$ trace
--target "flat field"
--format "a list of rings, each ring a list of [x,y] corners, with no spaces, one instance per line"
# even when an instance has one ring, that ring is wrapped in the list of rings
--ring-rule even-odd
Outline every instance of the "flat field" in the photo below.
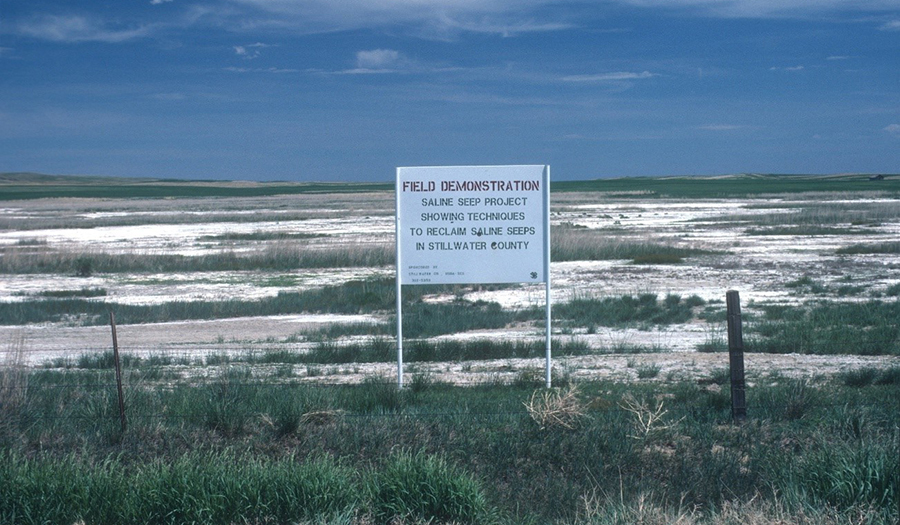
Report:
[[[238,359],[249,354],[306,353],[321,347],[363,346],[374,338],[382,345],[394,337],[394,199],[391,187],[134,182],[117,187],[90,179],[59,187],[59,180],[22,177],[7,180],[0,208],[0,339],[23,341],[23,361],[31,366],[65,365],[81,356],[110,351],[109,311],[116,313],[121,351],[140,357],[161,356],[202,364],[209,355]],[[867,316],[876,325],[900,294],[900,180],[869,181],[866,177],[739,176],[720,178],[627,179],[553,184],[551,199],[553,335],[555,343],[579,347],[554,361],[560,373],[579,379],[637,378],[638,368],[652,366],[661,370],[653,379],[702,376],[725,364],[725,293],[737,289],[742,300],[748,375],[834,373],[860,367],[896,365],[900,348],[894,332],[864,327],[870,337],[856,338],[848,317]],[[543,285],[480,286],[409,287],[409,340],[473,345],[499,342],[540,343],[542,336]],[[540,357],[491,359],[488,352],[482,359],[411,363],[412,367],[454,384],[510,379],[542,364]],[[394,374],[390,361],[320,366],[314,381],[357,382],[368,376]],[[505,312],[438,328],[422,326],[415,320],[429,314],[454,316],[472,304]],[[815,321],[831,322],[829,339],[853,340],[854,348],[816,342]],[[808,339],[787,340],[791,322],[811,333]],[[371,287],[365,304],[349,288],[358,283]],[[617,308],[633,309],[614,317],[597,313]],[[335,301],[315,299],[323,292]]]

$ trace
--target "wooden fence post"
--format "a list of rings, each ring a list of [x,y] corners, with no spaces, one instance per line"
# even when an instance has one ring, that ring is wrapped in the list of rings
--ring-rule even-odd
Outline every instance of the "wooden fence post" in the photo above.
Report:
[[[740,423],[746,420],[745,379],[744,360],[743,356],[744,350],[743,343],[739,292],[732,290],[726,293],[727,313],[727,322],[729,357],[731,389],[732,411],[733,421]]]
[[[116,377],[119,412],[121,424],[121,429],[124,433],[126,429],[126,423],[124,399],[121,368],[117,341],[116,326],[114,313],[110,310],[110,321],[112,333],[113,353]]]

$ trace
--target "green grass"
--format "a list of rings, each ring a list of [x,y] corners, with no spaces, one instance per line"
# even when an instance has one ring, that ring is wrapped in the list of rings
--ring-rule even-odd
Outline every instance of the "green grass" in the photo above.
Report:
[[[659,374],[662,368],[657,365],[650,365],[646,366],[642,366],[637,368],[637,377],[640,379],[649,379],[656,378]]]
[[[864,387],[874,384],[883,385],[900,384],[900,365],[885,369],[881,369],[873,367],[865,367],[841,373],[840,377],[845,385],[853,387]]]
[[[784,284],[786,288],[797,290],[799,292],[810,293],[819,295],[825,293],[829,290],[826,286],[807,275]]]
[[[878,229],[883,223],[896,222],[900,217],[900,210],[891,202],[868,202],[864,199],[847,201],[846,194],[816,194],[815,198],[807,200],[770,202],[756,204],[750,203],[743,206],[748,210],[766,210],[774,208],[779,211],[770,213],[751,213],[740,211],[727,215],[721,216],[716,219],[720,226],[746,229],[750,225],[748,233],[804,235],[857,234],[877,234],[882,232]],[[694,219],[705,222],[709,219]],[[785,214],[785,207],[791,210]]]
[[[34,293],[20,293],[14,294],[20,296],[32,296],[50,298],[63,298],[82,297],[86,298],[97,297],[105,297],[108,293],[106,289],[100,288],[92,288],[86,287],[79,290],[47,290]]]
[[[399,516],[416,521],[449,523],[454,522],[474,524],[491,522],[487,499],[481,483],[464,470],[451,464],[442,457],[401,451],[388,457],[382,470],[376,471],[370,482],[372,497],[372,513],[376,523],[389,524]]]
[[[107,324],[109,311],[114,311],[118,324],[150,323],[180,320],[197,320],[310,313],[335,313],[348,314],[381,313],[389,315],[395,312],[395,286],[391,278],[352,282],[300,292],[281,292],[276,296],[257,300],[195,301],[179,301],[153,305],[130,305],[76,298],[44,299],[0,304],[0,323],[15,325],[43,322],[66,322],[85,325]],[[543,307],[518,310],[503,309],[498,303],[483,301],[468,301],[461,298],[462,287],[417,286],[404,288],[404,337],[425,337],[483,329],[496,329],[523,322],[534,323],[543,319]],[[694,308],[703,305],[703,300],[696,296],[685,298],[671,294],[660,300],[652,293],[636,297],[628,295],[617,298],[576,298],[554,307],[554,320],[564,328],[586,327],[593,331],[598,326],[637,326],[645,328],[658,324],[684,323],[692,318]],[[329,329],[324,338],[352,334],[387,335],[395,334],[396,317],[385,324],[368,328],[357,324],[342,328],[336,326]],[[436,293],[456,295],[457,299],[448,303],[425,303],[422,298]]]
[[[611,326],[615,327],[636,326],[646,328],[655,325],[684,323],[693,318],[693,309],[704,304],[703,300],[695,295],[685,299],[675,294],[670,294],[660,301],[656,294],[646,293],[638,296],[626,295],[619,297],[593,298],[594,297],[574,298],[565,303],[554,306],[553,311],[554,318],[564,325],[595,327],[600,326]]]
[[[869,300],[864,302],[824,302],[805,305],[761,305],[762,317],[750,323],[744,331],[749,351],[776,353],[880,355],[900,355],[900,325],[896,321],[900,316],[900,301]]]
[[[355,314],[394,309],[395,287],[391,279],[369,281],[350,281],[344,284],[301,292],[281,292],[276,296],[258,300],[194,301],[178,301],[155,305],[132,305],[92,301],[78,298],[64,299],[49,299],[11,303],[0,303],[0,322],[11,324],[22,324],[50,321],[58,321],[74,318],[82,324],[106,324],[109,311],[114,310],[118,324],[162,322],[177,320],[219,319],[247,316],[265,316],[307,312]]]
[[[576,427],[541,427],[524,407],[536,392],[531,383],[461,388],[422,379],[416,387],[398,391],[390,381],[374,377],[355,387],[259,381],[242,366],[223,366],[204,380],[170,381],[162,388],[125,376],[129,428],[123,433],[117,427],[111,370],[31,371],[25,400],[7,411],[0,423],[0,494],[0,522],[7,523],[279,523],[388,523],[396,519],[422,523],[622,523],[638,516],[692,516],[686,523],[738,523],[724,519],[753,500],[759,523],[852,521],[864,514],[873,523],[896,523],[900,459],[895,413],[900,409],[900,382],[845,385],[843,379],[810,381],[776,378],[756,380],[747,392],[748,422],[738,426],[730,424],[728,390],[713,390],[694,382],[576,383],[573,406],[582,414]]]
[[[98,464],[89,464],[73,455],[65,456],[58,461],[31,460],[15,455],[0,467],[6,487],[0,488],[0,522],[17,524],[82,522],[87,524],[294,523],[321,520],[347,522],[354,513],[364,511],[377,523],[386,525],[399,517],[475,524],[492,521],[482,484],[468,473],[437,455],[394,453],[372,468],[353,469],[322,453],[307,458],[292,456],[270,459],[227,450],[222,452],[185,454],[170,461],[135,465],[120,459],[109,459]]]
[[[132,253],[116,254],[97,252],[37,252],[19,249],[7,249],[0,258],[0,274],[63,274],[87,277],[96,274],[121,273],[160,273],[246,271],[287,271],[302,268],[379,267],[393,264],[395,255],[392,247],[380,244],[364,244],[314,248],[282,243],[267,246],[260,251],[244,254],[226,250],[217,253],[192,256],[173,254],[154,254]]]
[[[868,289],[868,285],[864,284],[840,284],[836,286],[828,286],[808,276],[804,276],[793,281],[785,283],[785,287],[793,290],[793,295],[823,295],[831,293],[838,297],[850,297],[862,295]],[[844,281],[851,282],[853,278],[845,278]]]
[[[857,244],[842,248],[839,248],[836,252],[837,254],[846,255],[880,254],[896,254],[900,253],[900,242],[884,242],[882,243]]]
[[[308,458],[289,456],[279,459],[268,459],[227,451],[208,453],[190,453],[173,458],[169,461],[134,464],[118,458],[110,458],[98,463],[88,463],[72,454],[55,460],[29,460],[17,455],[7,458],[0,469],[6,482],[0,490],[0,523],[25,523],[154,524],[264,522],[286,523],[318,518],[334,518],[358,506],[362,496],[359,473],[324,455]]]
[[[144,379],[150,378],[145,372],[173,365],[214,366],[228,365],[237,370],[249,370],[244,366],[281,364],[300,365],[314,365],[395,362],[397,358],[396,341],[392,339],[375,338],[366,343],[348,343],[322,342],[317,344],[309,351],[271,350],[259,352],[250,351],[235,355],[215,354],[190,360],[176,360],[170,356],[152,356],[144,358],[128,353],[121,354],[120,358],[124,367],[139,371]],[[404,362],[412,363],[425,362],[450,362],[544,357],[546,349],[545,342],[510,341],[482,339],[466,341],[441,341],[415,340],[407,342],[404,347]],[[80,354],[73,358],[52,360],[44,364],[48,368],[95,370],[114,369],[113,351]],[[579,340],[563,341],[553,341],[551,351],[555,357],[589,355],[607,352],[602,349],[595,350]]]

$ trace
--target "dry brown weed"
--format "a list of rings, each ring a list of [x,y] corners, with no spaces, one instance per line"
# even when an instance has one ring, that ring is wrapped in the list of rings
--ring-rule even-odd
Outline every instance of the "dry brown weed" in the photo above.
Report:
[[[573,385],[564,390],[556,389],[550,389],[535,391],[528,402],[523,403],[532,419],[537,423],[542,430],[555,427],[560,427],[570,430],[574,430],[586,415],[585,405],[578,399],[577,386]]]

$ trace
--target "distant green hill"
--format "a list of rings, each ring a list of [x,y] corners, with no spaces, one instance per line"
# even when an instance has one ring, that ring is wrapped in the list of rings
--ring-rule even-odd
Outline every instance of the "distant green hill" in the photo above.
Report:
[[[0,185],[11,184],[94,184],[107,183],[119,181],[136,182],[147,182],[154,179],[121,179],[112,177],[90,176],[52,175],[27,172],[8,172],[4,173],[0,173]]]
[[[601,192],[623,197],[633,196],[637,198],[660,197],[685,198],[706,198],[752,196],[775,194],[814,192],[878,192],[900,196],[900,175],[878,174],[802,175],[772,174],[737,174],[736,175],[708,176],[635,177],[559,182],[553,183],[552,190],[558,192]]]
[[[373,191],[390,191],[394,185],[386,183],[325,183],[221,181],[201,181],[193,180],[50,175],[20,172],[16,173],[0,173],[0,200],[16,200],[46,198],[162,198],[195,197],[243,197],[319,193],[355,193]]]
[[[352,193],[376,191],[393,191],[394,185],[390,183],[256,182],[242,181],[205,181],[193,180],[54,175],[15,172],[0,174],[0,201],[46,198],[167,198],[190,197],[243,197],[319,193]],[[876,191],[883,194],[900,195],[900,174],[787,175],[783,174],[738,174],[717,176],[626,177],[576,181],[556,181],[551,184],[552,192],[598,192],[620,197],[651,198],[711,198],[811,192],[845,192]]]

